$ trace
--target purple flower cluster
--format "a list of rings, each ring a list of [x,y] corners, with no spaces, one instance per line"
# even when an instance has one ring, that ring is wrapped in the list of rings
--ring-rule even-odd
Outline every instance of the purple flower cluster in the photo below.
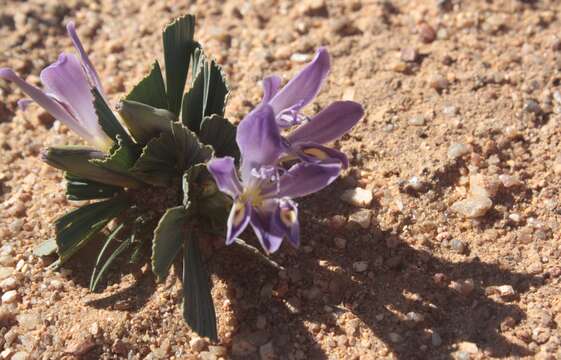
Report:
[[[298,207],[294,199],[319,191],[333,182],[348,164],[346,156],[338,150],[324,146],[346,134],[365,114],[360,104],[349,101],[336,101],[311,118],[305,117],[300,111],[315,98],[329,71],[330,59],[327,50],[321,48],[312,61],[280,90],[280,77],[270,76],[263,80],[264,94],[262,102],[239,123],[236,139],[241,153],[240,177],[239,179],[233,157],[213,158],[207,165],[220,190],[230,196],[234,201],[228,220],[226,243],[231,245],[250,223],[264,250],[271,254],[277,250],[285,237],[296,247],[300,245]]]
[[[93,103],[93,96],[90,90],[95,87],[100,94],[104,94],[99,77],[87,55],[78,37],[73,23],[67,24],[67,30],[72,42],[80,57],[73,54],[62,53],[56,62],[42,70],[40,78],[45,90],[41,90],[20,78],[12,69],[0,68],[0,78],[13,82],[31,99],[23,99],[19,101],[20,107],[25,108],[30,102],[34,101],[42,107],[54,117],[63,123],[89,143],[99,149],[106,151],[110,149],[113,143],[111,139],[105,134],[98,122],[98,118]]]

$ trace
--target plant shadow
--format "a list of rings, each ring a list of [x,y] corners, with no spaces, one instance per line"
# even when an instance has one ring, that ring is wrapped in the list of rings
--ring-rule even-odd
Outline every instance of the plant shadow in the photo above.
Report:
[[[544,277],[509,271],[498,264],[481,262],[478,258],[456,262],[447,261],[425,250],[416,249],[400,239],[395,233],[385,232],[378,228],[350,231],[346,228],[337,233],[326,225],[320,223],[320,217],[313,213],[304,202],[301,213],[303,249],[295,250],[286,245],[271,258],[287,269],[280,272],[256,260],[254,256],[230,248],[212,261],[214,273],[235,289],[232,304],[239,327],[236,335],[254,342],[256,346],[271,340],[280,358],[324,359],[365,357],[374,359],[381,353],[391,353],[396,359],[453,359],[460,342],[475,343],[479,351],[493,357],[515,357],[532,355],[526,348],[510,341],[500,332],[516,325],[526,317],[524,311],[510,299],[503,299],[490,291],[494,286],[511,285],[518,295],[543,284]],[[313,208],[335,212],[332,200],[337,192],[331,191],[331,196],[313,197]],[[453,281],[462,284],[468,279],[474,283],[473,289],[465,293],[450,285]],[[347,238],[346,249],[338,249],[334,244],[334,237]],[[354,263],[367,262],[368,270],[357,273]],[[265,317],[269,325],[260,331],[258,327],[259,317]],[[237,357],[246,359],[257,358],[256,353]]]

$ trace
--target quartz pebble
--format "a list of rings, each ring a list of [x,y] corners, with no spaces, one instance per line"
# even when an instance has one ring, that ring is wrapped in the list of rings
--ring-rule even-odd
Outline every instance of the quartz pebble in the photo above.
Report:
[[[366,229],[370,227],[371,223],[372,215],[371,211],[364,209],[359,211],[358,211],[350,215],[349,220],[349,221],[357,224],[364,229]]]
[[[514,296],[515,296],[516,293],[511,285],[501,285],[496,288],[500,296],[504,298],[510,298]]]
[[[461,157],[469,153],[470,152],[470,148],[466,145],[461,143],[454,143],[449,146],[447,154],[449,159],[456,159]]]
[[[189,343],[190,347],[194,352],[199,353],[206,347],[206,342],[203,338],[195,337],[196,338],[192,338]]]
[[[354,263],[353,264],[353,268],[355,271],[360,273],[366,271],[368,268],[368,262],[364,261],[359,261]]]
[[[450,241],[450,248],[458,253],[462,254],[465,252],[466,248],[465,243],[458,239],[454,239]]]
[[[451,207],[452,210],[467,218],[478,218],[484,216],[487,212],[493,205],[492,201],[489,198],[481,196],[471,196],[469,198],[455,202]]]
[[[416,49],[410,47],[406,47],[401,50],[400,57],[402,61],[409,62],[416,62],[418,59],[418,53]]]
[[[1,298],[2,302],[2,304],[9,304],[14,303],[16,302],[18,298],[18,294],[16,290],[11,290],[4,293]]]
[[[517,178],[513,176],[504,174],[499,176],[499,179],[505,188],[509,188],[522,185],[522,182]]]
[[[408,119],[409,126],[410,125],[415,126],[423,126],[426,124],[426,120],[424,116],[420,115],[416,115]]]
[[[373,195],[371,190],[361,188],[357,187],[358,188],[350,189],[346,190],[341,196],[341,200],[342,200],[352,205],[359,207],[368,207],[371,203],[373,199]]]

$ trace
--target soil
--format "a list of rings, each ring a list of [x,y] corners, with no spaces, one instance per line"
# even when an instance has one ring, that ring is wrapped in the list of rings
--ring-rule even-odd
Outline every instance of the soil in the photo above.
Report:
[[[54,272],[46,268],[53,260],[32,255],[34,246],[54,235],[52,221],[79,204],[65,200],[62,173],[40,162],[39,153],[44,146],[81,143],[76,136],[35,106],[22,113],[15,104],[22,95],[13,85],[0,81],[0,212],[1,359],[218,359],[408,359],[561,358],[561,193],[561,71],[561,5],[557,0],[417,1],[393,0],[215,1],[71,1],[33,0],[22,2],[0,0],[0,66],[11,67],[35,84],[41,69],[55,60],[60,51],[73,51],[63,25],[72,18],[114,104],[146,73],[154,58],[162,60],[161,29],[173,18],[189,12],[197,15],[197,38],[225,69],[232,89],[226,115],[236,123],[261,100],[260,79],[274,72],[288,79],[323,45],[332,54],[332,71],[316,102],[306,109],[310,115],[337,99],[351,99],[364,105],[367,115],[353,131],[335,144],[350,155],[351,167],[338,182],[319,194],[300,200],[303,244],[297,251],[285,245],[272,258],[286,270],[279,270],[240,249],[227,247],[214,254],[208,264],[213,277],[220,341],[214,344],[198,337],[184,324],[181,313],[181,286],[174,271],[164,283],[156,283],[147,266],[116,269],[98,294],[87,290],[92,261],[87,255]],[[345,191],[359,187],[368,190],[365,202],[356,206],[341,200]],[[462,201],[472,201],[471,214]]]

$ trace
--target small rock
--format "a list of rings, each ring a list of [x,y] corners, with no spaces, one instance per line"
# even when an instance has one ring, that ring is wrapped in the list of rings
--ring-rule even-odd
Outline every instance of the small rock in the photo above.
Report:
[[[26,314],[21,314],[17,316],[17,320],[20,326],[21,326],[27,330],[30,331],[36,328],[41,324],[42,320],[40,315],[35,313],[28,313]]]
[[[536,100],[532,99],[527,99],[524,104],[523,109],[523,111],[530,113],[539,114],[543,111],[542,110],[539,104]]]
[[[13,275],[14,271],[14,269],[10,267],[0,267],[0,280],[6,279],[7,278]]]
[[[346,190],[341,196],[341,200],[342,200],[352,205],[359,207],[368,207],[371,203],[373,199],[373,195],[371,190],[361,188],[357,187],[358,188],[350,189]]]
[[[20,352],[16,352],[13,356],[12,354],[11,360],[27,360],[29,359],[29,355],[27,352],[23,351],[18,351]]]
[[[450,248],[458,253],[462,254],[465,252],[466,248],[465,243],[458,239],[452,239],[450,243]]]
[[[448,80],[442,76],[440,75],[436,75],[432,77],[431,78],[429,82],[430,86],[430,87],[434,89],[439,92],[444,90],[448,88],[450,84]]]
[[[480,196],[472,196],[466,199],[456,202],[451,207],[452,210],[467,218],[476,218],[484,216],[487,212],[493,205],[492,201],[489,198]]]
[[[516,293],[512,286],[510,285],[501,285],[496,288],[499,294],[502,298],[513,298],[516,294]]]
[[[309,54],[295,53],[291,55],[290,60],[293,62],[299,63],[303,63],[309,61],[311,57],[310,56]]]
[[[192,350],[197,353],[199,353],[204,350],[204,349],[206,346],[207,345],[205,340],[203,338],[195,337],[196,338],[192,338],[189,343],[191,350]]]
[[[338,249],[345,249],[346,245],[346,239],[338,237],[334,239],[335,245]]]
[[[418,25],[419,38],[420,36],[421,41],[425,43],[429,43],[433,42],[436,38],[436,32],[433,27],[426,23],[427,22],[423,22]]]
[[[246,357],[257,351],[257,347],[247,340],[239,336],[233,338],[232,345],[232,355],[236,356],[245,357]]]
[[[458,344],[458,349],[461,351],[463,351],[470,354],[477,354],[479,350],[476,344],[471,342],[464,341]]]
[[[330,26],[332,31],[337,34],[341,36],[348,36],[357,35],[361,33],[360,29],[357,28],[350,19],[343,17],[338,17],[330,22]]]
[[[475,285],[473,279],[467,279],[461,284],[461,288],[460,291],[464,296],[468,296],[472,294],[475,288]]]
[[[276,356],[272,342],[269,342],[265,344],[261,346],[260,345],[259,352],[261,360],[272,360],[276,359]]]
[[[218,357],[225,357],[227,354],[227,349],[223,346],[214,345],[209,345],[208,347],[208,351]]]
[[[456,106],[445,106],[442,111],[445,116],[451,118],[455,117],[458,113],[458,107]]]
[[[9,223],[8,228],[10,231],[10,232],[14,234],[19,232],[22,228],[24,223],[23,219],[19,218],[13,220]]]
[[[355,271],[360,273],[366,271],[368,268],[368,262],[366,261],[359,261],[353,263],[353,268]]]
[[[4,293],[1,298],[3,304],[8,304],[15,303],[18,299],[18,294],[16,290],[11,290]]]
[[[399,343],[404,339],[399,334],[392,332],[391,332],[388,334],[391,342],[395,343]]]
[[[76,356],[80,356],[85,354],[92,350],[96,345],[96,344],[91,338],[87,338],[80,341],[75,341],[70,343],[67,347],[65,351],[65,353],[71,354]]]
[[[407,48],[402,48],[400,55],[401,60],[407,62],[416,62],[418,59],[418,54],[417,49],[409,47],[405,47]]]
[[[509,188],[518,186],[522,185],[522,182],[517,178],[513,176],[503,174],[499,176],[499,179],[505,188]]]
[[[117,339],[113,344],[111,349],[113,353],[124,356],[128,354],[129,348],[128,344],[119,339]]]
[[[500,187],[500,182],[495,178],[488,176],[484,176],[480,174],[470,175],[470,194],[473,196],[478,196],[490,198],[494,197],[497,193]]]
[[[416,126],[424,126],[426,123],[425,117],[421,115],[416,115],[408,119],[408,121],[409,125]]]
[[[407,182],[405,187],[411,189],[415,191],[421,191],[424,187],[425,184],[424,183],[418,176],[412,176]]]
[[[415,312],[410,312],[406,314],[407,318],[407,319],[415,323],[420,323],[424,321],[424,317],[422,314]]]
[[[350,215],[349,220],[349,221],[357,224],[364,229],[368,229],[369,228],[371,224],[372,214],[370,210],[363,209],[363,210],[358,211]]]
[[[434,347],[439,347],[442,343],[442,339],[440,335],[436,332],[433,331],[432,335],[431,336],[431,342]]]
[[[449,159],[456,159],[461,157],[469,153],[470,152],[470,148],[466,145],[461,143],[454,143],[449,146],[447,154]]]
[[[4,291],[12,290],[16,288],[18,284],[18,282],[16,278],[12,277],[9,277],[1,281],[0,282],[0,288]]]

